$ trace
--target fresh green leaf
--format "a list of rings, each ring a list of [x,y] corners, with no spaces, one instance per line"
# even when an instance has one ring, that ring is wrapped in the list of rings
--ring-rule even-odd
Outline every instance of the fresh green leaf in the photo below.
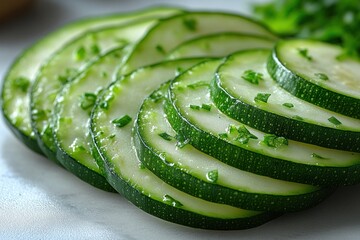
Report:
[[[246,70],[241,77],[245,80],[253,84],[259,84],[260,81],[263,80],[263,74],[261,73],[256,72],[252,70]]]

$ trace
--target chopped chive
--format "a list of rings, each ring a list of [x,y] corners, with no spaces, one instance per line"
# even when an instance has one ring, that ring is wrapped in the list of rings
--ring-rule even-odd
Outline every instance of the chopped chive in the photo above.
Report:
[[[192,31],[196,31],[197,25],[197,23],[195,19],[184,19],[183,22],[184,26],[189,30]]]
[[[333,116],[329,118],[328,117],[328,121],[333,124],[336,125],[341,125],[342,124],[338,119]]]
[[[292,108],[295,106],[291,103],[283,103],[282,106],[284,106],[288,108]]]
[[[322,73],[315,73],[314,75],[320,79],[320,80],[324,80],[325,81],[329,80],[329,78],[326,74]]]
[[[308,49],[304,48],[300,49],[302,48],[299,48],[298,51],[300,55],[310,61],[312,61],[312,57],[308,54]]]
[[[201,108],[207,111],[211,111],[211,105],[207,104],[203,104],[202,103]]]
[[[191,84],[187,85],[188,88],[195,89],[201,87],[208,87],[209,85],[209,83],[205,81],[201,81]]]
[[[207,172],[206,176],[207,180],[213,183],[216,183],[218,179],[218,170],[217,169]]]
[[[218,136],[223,139],[228,138],[228,134],[226,133],[219,133]]]
[[[96,44],[95,44],[90,47],[91,51],[91,53],[96,55],[100,54],[101,51],[99,46]]]
[[[302,121],[305,120],[301,117],[297,115],[296,115],[292,117],[293,119]]]
[[[14,81],[14,86],[19,89],[23,92],[26,93],[30,85],[30,80],[28,78],[24,77],[17,77]]]
[[[129,124],[132,120],[132,118],[130,116],[126,115],[125,115],[121,117],[113,120],[112,123],[116,124],[114,125],[120,128],[125,126]]]
[[[196,105],[190,105],[190,108],[196,110],[200,110],[200,106]]]
[[[255,102],[262,102],[267,103],[268,100],[271,95],[272,94],[264,93],[258,93],[256,97],[254,99]]]
[[[312,153],[311,156],[312,158],[325,159],[326,159],[326,158],[319,155],[315,153]]]
[[[85,59],[86,55],[86,50],[84,46],[79,47],[75,52],[74,55],[76,61],[81,61]]]
[[[166,54],[166,52],[164,48],[160,45],[156,45],[156,50],[162,54]]]
[[[262,142],[266,145],[270,147],[278,148],[279,147],[284,145],[288,145],[288,141],[287,139],[283,137],[279,137],[273,134],[267,134],[263,136],[265,137],[264,138]]]
[[[107,138],[112,139],[116,137],[116,134],[113,134],[111,135]]]
[[[238,135],[235,140],[239,141],[242,144],[246,144],[248,143],[250,139],[259,139],[254,134],[250,133],[250,132],[244,125],[240,125],[237,129]]]
[[[93,93],[84,93],[81,97],[80,103],[80,107],[84,110],[86,110],[94,106],[95,103],[97,98],[97,95]]]
[[[253,84],[259,84],[259,81],[263,80],[263,75],[262,73],[258,73],[252,70],[246,70],[241,77],[245,80]]]
[[[107,78],[108,77],[108,73],[104,71],[101,73],[101,75],[103,78]]]
[[[162,201],[174,207],[182,207],[183,205],[183,204],[169,195],[167,194],[166,193],[163,197]]]
[[[150,99],[154,102],[155,102],[155,103],[164,98],[164,97],[160,92],[156,92],[150,95]]]
[[[165,132],[158,134],[159,136],[163,138],[163,139],[167,141],[171,141],[173,137],[167,133]]]

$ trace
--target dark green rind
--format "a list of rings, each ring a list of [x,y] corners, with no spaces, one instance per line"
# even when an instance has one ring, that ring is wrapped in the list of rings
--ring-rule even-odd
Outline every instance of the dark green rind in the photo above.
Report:
[[[270,76],[284,89],[293,95],[301,99],[318,106],[344,115],[354,118],[360,119],[360,99],[355,98],[338,93],[328,89],[326,89],[307,80],[292,72],[284,66],[284,65],[278,58],[278,49],[276,45],[272,53],[270,58],[268,59],[267,68]]]
[[[297,141],[303,142],[329,148],[354,152],[360,152],[360,132],[349,131],[326,127],[305,122],[305,121],[298,120],[275,114],[256,107],[247,103],[243,102],[230,94],[220,85],[219,75],[216,75],[211,84],[211,97],[217,108],[230,117],[240,122],[264,132],[277,135]]]
[[[273,219],[282,215],[282,213],[268,212],[264,212],[251,217],[234,219],[223,219],[205,216],[160,202],[144,194],[132,184],[124,179],[113,170],[114,169],[110,162],[106,160],[109,158],[99,150],[96,137],[92,136],[93,140],[98,152],[97,157],[98,157],[97,162],[103,162],[103,166],[106,168],[105,174],[108,181],[120,194],[137,207],[146,212],[161,219],[186,226],[194,228],[217,230],[237,230],[253,228],[261,225]]]
[[[116,192],[112,186],[108,183],[104,176],[88,168],[71,157],[60,149],[58,149],[56,153],[56,157],[57,159],[61,164],[63,166],[69,171],[85,182],[97,188],[110,192]]]
[[[356,184],[360,182],[360,165],[355,165],[348,167],[326,167],[302,164],[275,158],[251,151],[232,144],[221,138],[206,132],[192,123],[177,109],[176,103],[176,96],[172,93],[170,85],[169,92],[170,99],[165,103],[165,111],[169,122],[172,126],[174,130],[190,140],[190,144],[199,150],[221,161],[239,169],[274,178],[289,181],[296,182],[318,186],[329,186],[352,185]]]
[[[26,146],[31,150],[39,154],[44,155],[37,142],[37,140],[21,131],[13,124],[12,123],[5,114],[3,110],[2,112],[3,118],[5,123],[11,131],[16,137],[19,140]]]
[[[137,154],[141,162],[151,171],[165,182],[174,187],[191,195],[210,201],[229,205],[245,209],[263,211],[273,211],[282,212],[297,211],[309,208],[323,201],[332,191],[332,189],[321,189],[308,193],[296,195],[275,195],[259,193],[254,193],[233,189],[204,181],[182,170],[176,163],[176,161],[168,161],[175,164],[167,165],[159,154],[159,151],[148,145],[148,140],[144,139],[141,133],[142,120],[140,109],[135,127],[134,142],[137,150]]]

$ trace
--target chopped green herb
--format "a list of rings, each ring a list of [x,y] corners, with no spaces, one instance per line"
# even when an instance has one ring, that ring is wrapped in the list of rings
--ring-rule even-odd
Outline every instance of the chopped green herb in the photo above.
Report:
[[[109,109],[109,105],[108,101],[105,100],[101,102],[99,106],[100,106],[101,109],[107,109],[105,110]]]
[[[132,120],[132,118],[130,116],[126,115],[125,115],[121,117],[113,120],[112,123],[113,123],[118,127],[120,128],[125,126],[129,124]]]
[[[23,92],[26,93],[30,85],[30,80],[28,78],[24,77],[17,77],[14,81],[14,86],[19,89]]]
[[[283,137],[279,137],[273,134],[267,134],[265,135],[264,136],[263,143],[268,146],[271,147],[277,148],[284,145],[288,145],[288,141],[287,139]]]
[[[218,170],[217,169],[207,172],[206,176],[207,180],[213,183],[216,183],[218,179]]]
[[[255,102],[262,102],[267,103],[268,100],[271,95],[272,94],[264,93],[258,93],[256,97],[254,99]]]
[[[200,106],[196,105],[190,105],[190,108],[196,110],[200,110]]]
[[[108,73],[104,71],[101,73],[101,75],[103,78],[107,78],[108,77]]]
[[[253,84],[259,84],[260,81],[263,80],[263,75],[262,73],[258,73],[252,70],[246,70],[241,77],[245,80]]]
[[[187,87],[192,89],[196,89],[200,87],[209,87],[209,83],[205,81],[198,81],[198,82],[191,84],[187,85]]]
[[[312,158],[325,159],[326,159],[326,158],[319,155],[315,153],[312,153],[311,156]]]
[[[97,97],[97,95],[93,93],[85,93],[81,96],[80,103],[80,107],[84,110],[86,110],[93,107],[96,101]]]
[[[162,54],[166,54],[166,52],[164,48],[160,45],[156,45],[156,50]]]
[[[342,124],[338,119],[333,116],[329,118],[328,117],[328,121],[333,124],[336,125],[341,125]]]
[[[91,49],[91,53],[96,55],[100,54],[101,51],[99,46],[97,44],[93,44],[95,45],[92,45],[90,49]]]
[[[228,129],[227,130],[229,134],[237,133],[238,131],[237,127],[233,125],[229,125]]]
[[[250,133],[250,132],[244,125],[240,125],[237,129],[238,135],[235,140],[239,141],[242,144],[246,144],[248,143],[250,139],[259,139],[254,134]]]
[[[219,135],[218,133],[219,137],[223,139],[228,138],[228,134],[226,133],[219,133]]]
[[[283,103],[282,106],[284,106],[288,108],[292,108],[295,106],[291,103]]]
[[[76,61],[81,61],[85,59],[86,55],[86,50],[84,46],[79,47],[76,51],[75,50],[74,57]]]
[[[195,19],[184,19],[183,22],[184,26],[189,30],[192,31],[196,31],[197,25],[197,23]]]
[[[172,136],[165,132],[158,134],[159,136],[163,138],[163,139],[167,141],[170,141],[174,138]]]
[[[308,49],[304,49],[306,48],[302,49],[298,49],[299,54],[303,57],[310,61],[312,61],[312,58],[313,57],[309,56],[308,51]]]
[[[302,121],[305,120],[301,117],[297,115],[296,115],[292,117],[293,119]]]
[[[116,137],[116,134],[113,134],[111,135],[107,138],[112,139]]]
[[[326,74],[322,73],[315,73],[314,75],[320,79],[320,80],[324,80],[325,81],[329,80],[329,78]]]
[[[202,103],[201,108],[207,111],[211,111],[211,105],[207,104],[203,104]]]
[[[174,207],[182,207],[183,205],[182,203],[174,199],[174,198],[167,194],[166,193],[163,197],[162,201]]]

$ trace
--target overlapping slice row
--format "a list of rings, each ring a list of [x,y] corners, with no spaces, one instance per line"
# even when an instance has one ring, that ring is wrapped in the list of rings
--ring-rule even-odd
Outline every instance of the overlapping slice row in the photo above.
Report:
[[[188,226],[215,229],[243,229],[260,225],[288,211],[296,211],[314,206],[332,192],[334,186],[355,184],[360,180],[358,176],[360,158],[359,149],[359,122],[355,114],[335,113],[307,103],[288,93],[284,83],[293,80],[274,68],[274,53],[267,64],[276,37],[259,23],[235,14],[208,12],[186,12],[176,9],[156,9],[120,18],[99,19],[99,29],[88,32],[91,20],[70,27],[38,44],[46,47],[59,46],[54,39],[68,32],[73,38],[60,38],[62,48],[51,56],[35,47],[13,66],[4,84],[3,99],[7,99],[3,107],[5,116],[15,132],[26,138],[26,144],[34,147],[34,132],[45,155],[57,161],[84,181],[107,191],[117,191],[138,207],[158,217]],[[24,61],[43,54],[41,68],[36,77],[32,73],[27,89],[8,87],[15,82],[13,76],[23,74],[18,70]],[[13,104],[6,96],[18,94],[20,104],[29,101],[29,89],[31,89],[31,109],[32,131],[24,131],[27,121],[19,125],[18,117],[31,118],[24,115],[24,108],[17,108],[11,117],[7,107]],[[314,46],[296,47],[296,51],[308,62]],[[358,98],[356,91],[344,91],[354,99]],[[322,70],[316,77],[323,78],[331,75]],[[291,56],[285,65],[298,61],[296,57]],[[34,72],[40,67],[35,64],[28,71]],[[241,109],[244,101],[250,107]],[[122,23],[110,28],[111,23]],[[328,136],[321,139],[320,132]],[[275,80],[270,79],[267,69]],[[301,66],[310,67],[302,61]],[[296,74],[295,69],[286,70]]]

